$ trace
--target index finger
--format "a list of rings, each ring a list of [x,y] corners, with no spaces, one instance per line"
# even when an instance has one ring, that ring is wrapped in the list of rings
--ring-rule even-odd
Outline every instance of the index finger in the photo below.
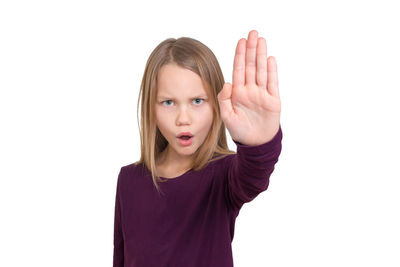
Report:
[[[233,71],[233,75],[232,80],[233,86],[244,86],[245,80],[245,58],[246,40],[245,38],[241,38],[238,42],[236,49],[234,61]]]

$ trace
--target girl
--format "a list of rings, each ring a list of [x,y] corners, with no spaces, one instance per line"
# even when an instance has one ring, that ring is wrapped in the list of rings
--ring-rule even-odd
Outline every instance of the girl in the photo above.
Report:
[[[200,42],[188,37],[166,39],[157,46],[151,54],[146,65],[139,94],[138,109],[141,102],[141,122],[140,126],[141,148],[141,159],[136,162],[121,168],[117,182],[115,210],[113,267],[145,267],[158,266],[187,267],[191,266],[224,267],[233,267],[231,243],[234,235],[235,220],[243,204],[251,201],[268,187],[270,177],[281,151],[282,131],[280,125],[281,105],[278,88],[277,66],[274,57],[267,58],[265,38],[258,38],[257,31],[251,30],[247,39],[241,38],[237,44],[233,70],[233,83],[225,83],[218,61],[210,49]],[[225,133],[226,126],[237,148],[237,153],[229,150]]]

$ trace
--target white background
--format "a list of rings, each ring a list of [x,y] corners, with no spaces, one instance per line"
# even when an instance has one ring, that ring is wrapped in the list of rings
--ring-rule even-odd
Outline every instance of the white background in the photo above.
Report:
[[[103,1],[14,1],[0,1],[0,165],[0,246],[0,266],[112,266],[114,205],[117,176],[121,167],[139,159],[139,135],[136,116],[137,97],[146,60],[157,44],[167,38],[192,37],[206,44],[217,56],[227,82],[232,82],[232,65],[237,41],[254,28],[267,40],[268,53],[277,59],[282,112],[283,148],[268,189],[251,202],[244,205],[237,219],[234,239],[232,244],[235,267],[263,266],[353,266],[400,266],[399,172],[399,66],[400,54],[399,27],[400,21],[394,1]],[[229,137],[230,149],[237,149]]]

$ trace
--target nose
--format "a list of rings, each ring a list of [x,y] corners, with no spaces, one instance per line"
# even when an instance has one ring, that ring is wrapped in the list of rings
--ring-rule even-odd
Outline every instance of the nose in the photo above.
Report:
[[[182,105],[179,109],[178,114],[176,120],[177,125],[188,124],[190,124],[191,121],[189,112],[190,114],[189,108],[186,107],[188,106]]]

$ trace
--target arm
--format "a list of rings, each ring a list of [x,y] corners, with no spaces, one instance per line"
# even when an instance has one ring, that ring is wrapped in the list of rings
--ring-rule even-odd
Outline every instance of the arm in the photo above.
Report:
[[[225,192],[230,203],[236,209],[241,207],[245,202],[249,202],[268,186],[270,176],[278,159],[280,152],[281,131],[280,124],[281,103],[278,86],[277,63],[274,57],[267,57],[266,39],[258,36],[258,31],[251,30],[247,40],[243,38],[239,40],[236,49],[234,61],[232,83],[225,83],[222,89],[217,95],[222,120],[238,148],[237,154],[229,159],[227,167],[228,171],[227,180],[225,184]]]
[[[281,150],[282,131],[280,125],[278,131],[271,140],[263,144],[252,146],[248,146],[234,140],[233,140],[237,146],[237,154],[229,161],[227,166],[228,172],[225,183],[225,192],[229,206],[235,210],[239,210],[243,204],[251,201],[260,193],[264,191],[268,188],[270,177],[278,160]]]
[[[118,177],[116,193],[115,204],[114,228],[114,239],[113,244],[114,242],[113,263],[113,267],[123,267],[124,265],[124,241],[123,237],[121,215],[120,189],[120,182],[122,174],[122,167]]]

